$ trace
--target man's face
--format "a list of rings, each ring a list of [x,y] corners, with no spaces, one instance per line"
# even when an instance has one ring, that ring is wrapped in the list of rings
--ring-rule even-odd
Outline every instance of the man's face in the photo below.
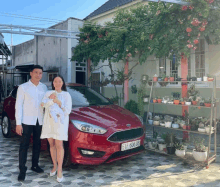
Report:
[[[42,75],[43,73],[42,69],[35,69],[31,72],[30,73],[31,79],[34,81],[40,81],[42,79]]]

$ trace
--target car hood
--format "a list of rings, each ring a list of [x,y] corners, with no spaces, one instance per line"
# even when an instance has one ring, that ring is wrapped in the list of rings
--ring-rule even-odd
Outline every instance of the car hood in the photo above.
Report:
[[[143,126],[142,125],[140,121],[136,115],[129,111],[117,105],[102,105],[100,106],[95,106],[85,107],[73,108],[72,112],[70,115],[70,119],[72,119],[87,122],[96,125],[100,126],[107,129],[110,128],[115,128],[119,130],[131,128],[135,128]]]

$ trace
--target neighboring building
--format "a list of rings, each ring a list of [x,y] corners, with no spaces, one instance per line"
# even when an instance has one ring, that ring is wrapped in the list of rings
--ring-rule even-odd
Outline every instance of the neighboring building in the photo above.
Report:
[[[188,75],[192,77],[202,77],[207,74],[216,75],[220,72],[220,45],[208,45],[205,39],[201,39],[198,47],[194,52],[193,49],[188,62]],[[158,59],[151,55],[144,64],[136,66],[133,72],[132,78],[129,82],[129,88],[133,85],[137,85],[137,88],[140,84],[141,75],[146,74],[150,76],[148,77],[153,77],[154,73],[160,76],[164,74],[168,76],[173,75],[176,77],[181,77],[181,65],[177,66],[175,62],[175,57],[173,60],[165,59]],[[84,19],[103,25],[108,21],[113,21],[114,16],[117,11],[121,8],[127,8],[134,7],[138,3],[142,2],[144,5],[148,2],[145,0],[140,0],[136,1],[130,0],[109,0],[92,13]],[[154,92],[156,96],[160,96],[171,95],[172,92],[177,91],[181,92],[181,84],[180,83],[176,84],[170,84],[165,87],[161,88],[158,83]],[[198,88],[202,97],[211,97],[212,91],[211,84],[197,84],[197,88]],[[100,79],[104,79],[103,74],[106,76],[110,74],[109,68],[104,65],[108,64],[107,59],[104,63],[100,62],[98,66],[103,68],[95,68],[98,69],[94,74],[100,74]],[[112,97],[115,93],[113,86],[109,84],[101,89],[103,94],[107,97]],[[220,98],[220,74],[217,78],[217,98]],[[131,89],[129,89],[129,98],[137,101],[137,95],[131,93]],[[114,69],[122,68],[124,63],[120,62],[113,65]],[[195,115],[201,115],[202,112],[207,114],[207,110],[197,110]],[[134,58],[129,64],[129,69],[138,61]],[[168,113],[181,113],[181,106],[179,109],[175,109]],[[162,107],[159,110],[156,106],[155,109],[161,112],[168,111]],[[122,93],[122,86],[117,86],[119,93]],[[150,90],[148,85],[147,92],[151,91]],[[218,114],[220,112],[218,107]]]
[[[86,79],[87,79],[86,75],[87,67],[85,66],[81,67],[77,67],[79,63],[71,62],[72,54],[73,56],[72,50],[77,44],[78,41],[75,39],[38,36],[35,36],[34,39],[28,41],[15,46],[13,46],[13,68],[17,70],[13,72],[24,72],[16,75],[14,79],[14,84],[19,84],[26,81],[30,78],[28,73],[30,68],[33,64],[38,64],[43,67],[45,72],[42,79],[42,82],[47,82],[51,81],[54,76],[58,74],[61,74],[66,82],[74,82],[81,83],[85,84]],[[83,23],[83,20],[77,19],[71,17],[64,21],[50,27],[50,29],[68,30],[72,31],[79,32],[79,27],[82,27]]]

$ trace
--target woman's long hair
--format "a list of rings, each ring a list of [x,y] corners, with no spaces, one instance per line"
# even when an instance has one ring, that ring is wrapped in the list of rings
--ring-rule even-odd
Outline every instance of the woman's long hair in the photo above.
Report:
[[[52,80],[52,90],[55,90],[55,88],[53,84],[54,80],[54,79],[58,77],[62,79],[63,83],[61,90],[63,91],[67,91],[65,82],[62,76],[60,75],[55,76]]]

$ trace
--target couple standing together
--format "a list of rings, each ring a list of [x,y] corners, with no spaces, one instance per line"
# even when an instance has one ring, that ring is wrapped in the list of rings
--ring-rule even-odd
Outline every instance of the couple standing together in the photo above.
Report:
[[[47,138],[50,146],[50,150],[51,156],[53,163],[53,167],[50,172],[50,176],[55,176],[57,172],[57,182],[63,182],[62,167],[64,155],[63,141],[68,141],[68,135],[69,115],[71,111],[72,107],[72,100],[70,94],[66,90],[66,86],[63,78],[60,76],[55,77],[52,81],[52,91],[47,91],[47,86],[40,82],[43,74],[43,68],[38,65],[34,65],[30,72],[31,79],[27,82],[19,86],[17,93],[16,105],[15,106],[16,128],[16,132],[21,135],[21,139],[19,151],[19,168],[20,172],[18,176],[18,181],[24,181],[25,179],[27,167],[26,168],[27,155],[30,139],[31,134],[33,133],[33,142],[32,165],[31,170],[32,170],[38,173],[43,173],[44,171],[38,166],[41,146],[41,139]],[[43,114],[44,109],[45,107],[45,114]]]

